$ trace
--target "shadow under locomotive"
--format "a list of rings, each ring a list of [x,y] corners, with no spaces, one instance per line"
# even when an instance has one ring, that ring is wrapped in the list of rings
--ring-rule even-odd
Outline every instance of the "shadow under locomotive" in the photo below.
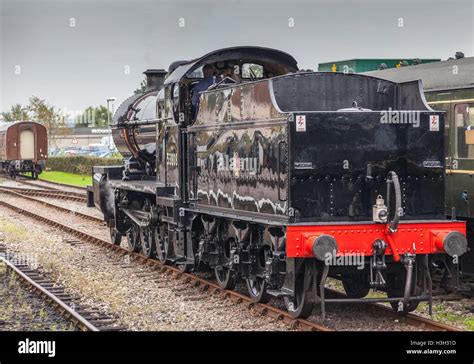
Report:
[[[445,220],[444,123],[444,113],[431,110],[425,102],[419,82],[396,83],[355,74],[299,72],[294,58],[277,50],[255,47],[236,47],[215,51],[195,60],[173,64],[168,74],[162,70],[147,70],[149,90],[125,100],[114,116],[114,139],[125,160],[123,167],[93,167],[93,195],[96,206],[101,209],[110,229],[113,243],[118,244],[126,234],[130,249],[178,266],[183,270],[213,269],[222,288],[232,289],[238,279],[245,279],[251,297],[257,302],[266,302],[273,296],[284,298],[289,313],[295,317],[309,317],[315,303],[320,304],[324,315],[326,303],[341,300],[324,298],[327,277],[341,278],[350,302],[363,302],[371,287],[387,292],[387,298],[376,300],[389,302],[398,313],[413,311],[421,300],[432,300],[430,262],[434,255],[446,254],[455,260],[466,251],[465,222]],[[200,94],[198,104],[193,104],[193,89],[200,86],[203,65],[211,65],[217,80],[208,90]]]

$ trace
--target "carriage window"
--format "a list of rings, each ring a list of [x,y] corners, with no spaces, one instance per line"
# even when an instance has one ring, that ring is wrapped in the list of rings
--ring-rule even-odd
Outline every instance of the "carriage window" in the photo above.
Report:
[[[455,115],[456,137],[457,154],[458,158],[465,158],[474,159],[474,104],[459,104],[455,106]]]
[[[256,64],[246,63],[242,65],[242,78],[247,79],[258,79],[263,78],[263,66]]]

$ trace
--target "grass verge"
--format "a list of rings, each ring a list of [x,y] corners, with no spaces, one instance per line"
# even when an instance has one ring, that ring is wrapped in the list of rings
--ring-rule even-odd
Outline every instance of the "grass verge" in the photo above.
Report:
[[[43,171],[38,178],[41,180],[61,183],[68,184],[74,186],[78,186],[83,187],[92,184],[92,177],[88,175],[72,174],[72,173],[53,171]]]

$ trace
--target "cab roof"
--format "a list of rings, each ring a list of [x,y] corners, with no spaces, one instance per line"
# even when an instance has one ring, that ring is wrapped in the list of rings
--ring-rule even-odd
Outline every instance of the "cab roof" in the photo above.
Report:
[[[168,76],[165,80],[165,85],[178,82],[189,74],[203,65],[222,61],[239,60],[244,60],[249,62],[253,62],[264,65],[270,71],[276,74],[282,74],[290,72],[295,72],[298,70],[297,61],[290,55],[282,51],[270,48],[251,46],[239,46],[216,50],[196,59],[179,64]]]

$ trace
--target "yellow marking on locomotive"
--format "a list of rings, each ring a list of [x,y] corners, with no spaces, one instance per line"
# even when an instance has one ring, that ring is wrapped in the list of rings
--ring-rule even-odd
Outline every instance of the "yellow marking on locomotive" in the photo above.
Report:
[[[451,173],[468,174],[474,174],[474,170],[469,170],[453,169],[448,169],[447,168],[446,173]]]
[[[436,104],[452,103],[469,102],[474,101],[474,99],[470,98],[472,99],[458,99],[454,100],[438,101],[433,101],[427,102],[429,105]]]

